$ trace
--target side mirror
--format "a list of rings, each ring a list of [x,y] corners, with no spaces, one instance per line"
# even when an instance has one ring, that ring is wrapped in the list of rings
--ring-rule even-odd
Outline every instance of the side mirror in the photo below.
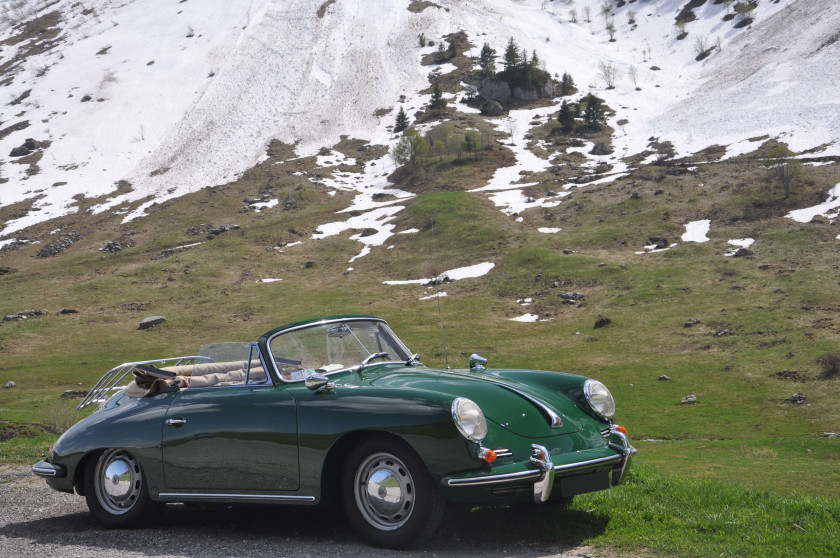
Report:
[[[332,387],[328,379],[325,375],[316,372],[308,376],[305,380],[305,386],[310,390],[315,391],[325,386],[328,388]]]
[[[488,359],[483,357],[476,353],[474,353],[470,356],[469,363],[469,368],[472,370],[485,370],[485,365],[488,361]]]

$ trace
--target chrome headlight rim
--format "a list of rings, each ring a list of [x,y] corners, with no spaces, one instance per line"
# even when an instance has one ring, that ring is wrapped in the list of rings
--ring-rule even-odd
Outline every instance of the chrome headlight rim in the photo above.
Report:
[[[615,401],[606,385],[597,380],[591,379],[587,379],[583,389],[586,400],[591,410],[599,417],[605,420],[611,421],[615,415]]]
[[[475,402],[465,397],[458,397],[453,400],[451,408],[452,418],[459,432],[467,439],[474,442],[479,443],[487,436],[487,424],[483,412]],[[468,422],[463,419],[468,418],[472,417],[472,422]]]

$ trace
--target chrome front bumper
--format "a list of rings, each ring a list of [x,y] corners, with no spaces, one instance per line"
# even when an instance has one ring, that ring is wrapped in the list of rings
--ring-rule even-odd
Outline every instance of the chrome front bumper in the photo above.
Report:
[[[546,502],[550,497],[556,475],[571,476],[578,472],[583,473],[602,468],[607,465],[612,465],[612,486],[618,485],[624,480],[631,457],[637,452],[623,433],[611,427],[608,447],[618,453],[612,455],[568,464],[554,465],[549,452],[543,445],[533,444],[530,461],[536,468],[510,473],[494,474],[465,478],[452,478],[447,480],[447,485],[455,487],[470,487],[520,482],[534,480],[534,501],[538,503]]]

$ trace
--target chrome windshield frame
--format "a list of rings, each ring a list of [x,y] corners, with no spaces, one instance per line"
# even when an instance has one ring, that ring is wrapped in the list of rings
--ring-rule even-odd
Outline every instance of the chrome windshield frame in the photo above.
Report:
[[[413,354],[393,331],[384,319],[371,316],[356,316],[325,319],[295,326],[284,329],[273,334],[265,340],[266,357],[270,364],[271,371],[276,379],[280,384],[302,384],[306,379],[287,380],[283,378],[278,368],[271,346],[274,339],[285,334],[297,331],[339,323],[360,322],[372,322],[384,325],[389,333],[389,341],[393,343],[396,349],[403,351],[408,356],[403,360],[394,360],[378,362],[375,365],[392,364],[405,364],[406,360]],[[327,376],[358,369],[361,363],[357,363],[352,366],[321,373]],[[368,368],[374,364],[368,364]]]

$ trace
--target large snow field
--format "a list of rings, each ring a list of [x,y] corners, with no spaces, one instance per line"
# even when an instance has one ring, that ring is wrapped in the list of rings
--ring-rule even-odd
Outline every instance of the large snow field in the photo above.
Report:
[[[328,6],[322,18],[315,15],[323,0],[209,0],[182,2],[174,0],[58,1],[48,8],[61,10],[63,40],[52,51],[29,58],[3,92],[10,101],[31,90],[22,104],[0,108],[3,126],[27,119],[31,126],[0,140],[0,155],[30,138],[53,141],[38,164],[41,172],[27,177],[24,165],[3,164],[0,206],[31,199],[36,210],[0,226],[0,238],[33,224],[75,211],[73,196],[104,197],[96,211],[109,211],[127,202],[162,200],[233,180],[264,157],[266,145],[275,138],[296,146],[297,155],[312,155],[337,143],[341,134],[391,146],[398,138],[387,131],[396,113],[375,117],[376,109],[395,107],[401,94],[410,115],[429,98],[417,92],[427,87],[430,68],[420,64],[419,33],[437,41],[450,32],[465,30],[478,51],[485,40],[501,54],[510,36],[530,53],[535,49],[551,74],[571,73],[581,93],[596,92],[617,112],[610,122],[617,131],[611,161],[644,150],[651,136],[673,142],[679,154],[687,154],[715,144],[727,145],[729,157],[759,145],[747,139],[763,135],[778,136],[798,151],[825,146],[819,154],[840,154],[838,43],[830,40],[840,26],[840,14],[829,1],[791,0],[760,4],[750,29],[733,29],[734,21],[722,22],[725,7],[708,2],[695,10],[698,20],[687,23],[688,38],[678,42],[674,19],[686,0],[639,1],[613,10],[617,41],[609,42],[598,0],[576,0],[569,4],[536,0],[442,0],[418,14],[407,11],[409,0],[372,1],[340,0]],[[516,167],[498,171],[485,190],[509,213],[531,205],[520,196],[519,171],[541,171],[548,163],[524,149],[523,137],[534,111],[512,111]],[[377,212],[366,217],[390,236],[390,221],[404,192],[391,202],[373,203],[372,193],[387,191],[387,160],[380,160],[359,175],[334,176],[329,186],[359,191],[352,208]],[[607,89],[597,67],[602,61],[620,70],[615,89]],[[694,60],[697,37],[722,47],[700,63]],[[320,227],[323,237],[351,227],[346,221]],[[121,179],[131,182],[131,192],[109,198]],[[367,250],[388,238],[380,233],[363,241]],[[3,48],[0,62],[13,58],[18,48]],[[136,219],[151,201],[125,215]],[[628,76],[634,67],[640,92]],[[628,10],[636,10],[635,25],[629,24]],[[592,20],[583,19],[587,7]]]

